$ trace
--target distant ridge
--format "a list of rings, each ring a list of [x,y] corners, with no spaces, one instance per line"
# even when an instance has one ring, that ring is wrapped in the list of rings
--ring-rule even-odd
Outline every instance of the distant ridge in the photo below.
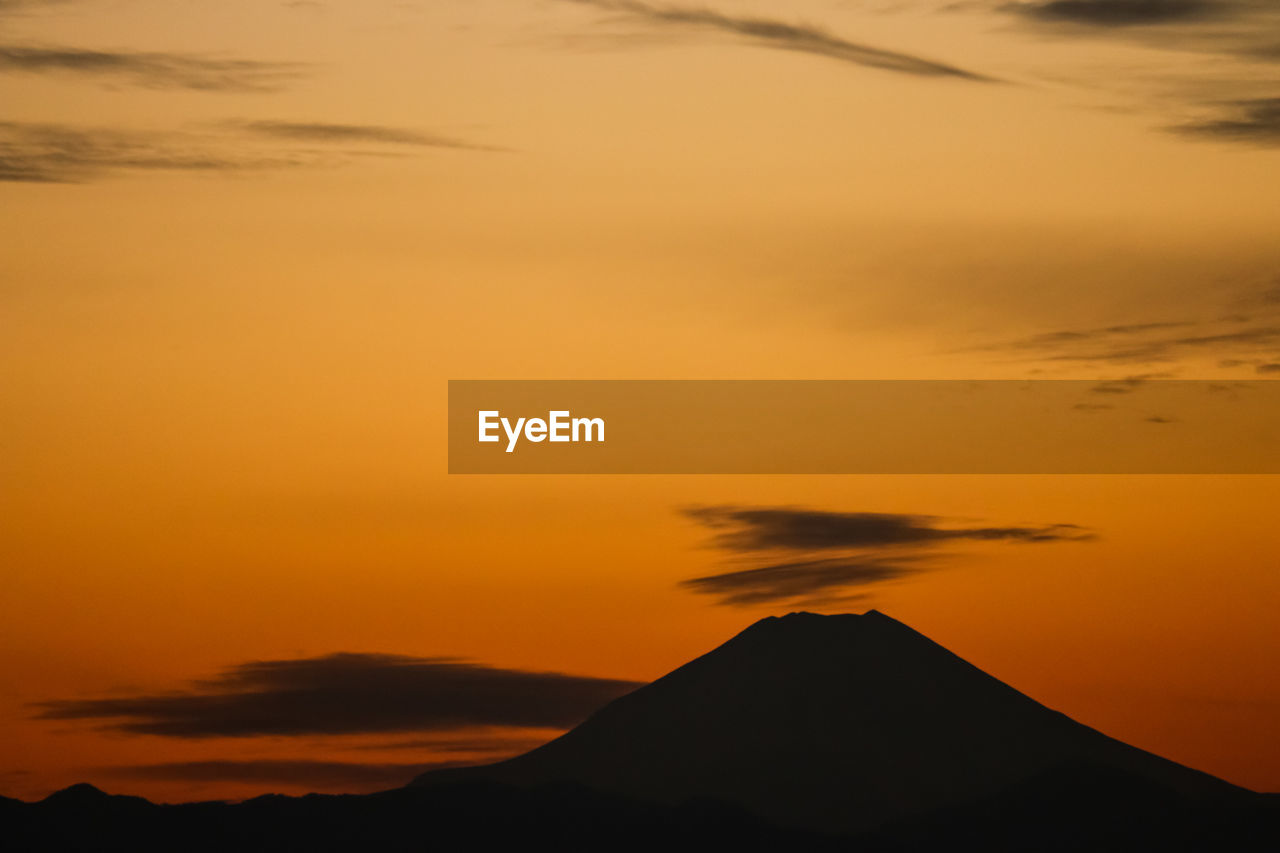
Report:
[[[492,765],[427,772],[413,784],[425,787],[477,779],[524,786],[567,782],[626,797],[666,804],[712,799],[743,807],[781,825],[827,832],[854,832],[992,797],[1028,781],[1088,768],[1199,801],[1227,801],[1252,795],[1244,789],[1125,744],[1047,708],[968,663],[902,623],[874,610],[862,615],[793,614],[758,621],[721,646],[648,685],[610,703],[572,731],[524,755]]]

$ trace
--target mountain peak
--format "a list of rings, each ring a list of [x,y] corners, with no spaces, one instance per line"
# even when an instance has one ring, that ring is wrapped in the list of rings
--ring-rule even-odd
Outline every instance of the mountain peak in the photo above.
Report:
[[[669,803],[712,798],[742,806],[778,823],[828,831],[860,830],[908,814],[971,800],[1063,766],[1095,765],[1132,774],[1190,795],[1227,795],[1239,788],[1120,743],[1043,706],[889,616],[872,609],[864,614],[821,615],[802,611],[762,619],[712,651],[606,706],[574,730],[524,755],[494,765],[426,774],[422,783],[463,777],[524,784],[571,782],[626,796]]]
[[[59,802],[74,803],[94,801],[106,799],[110,796],[90,783],[80,782],[59,790],[47,796],[42,802]]]

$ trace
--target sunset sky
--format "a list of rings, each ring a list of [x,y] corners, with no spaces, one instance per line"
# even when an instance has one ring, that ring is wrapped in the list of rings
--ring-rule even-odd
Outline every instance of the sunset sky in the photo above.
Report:
[[[1088,379],[1115,383],[1104,404],[1142,418],[1142,383],[1156,379],[1280,380],[1280,7],[1270,0],[425,0],[222,0],[0,0],[0,795],[32,799],[77,781],[166,801],[392,787],[430,765],[511,755],[556,734],[611,697],[703,653],[762,616],[796,610],[883,610],[1029,695],[1115,737],[1257,790],[1280,791],[1280,476],[449,476],[445,468],[448,379]]]

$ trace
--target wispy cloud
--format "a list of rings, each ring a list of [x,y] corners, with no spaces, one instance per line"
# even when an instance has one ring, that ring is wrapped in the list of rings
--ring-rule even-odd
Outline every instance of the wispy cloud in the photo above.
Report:
[[[215,130],[126,130],[43,123],[0,122],[0,182],[79,183],[124,173],[159,171],[214,173],[247,173],[311,166],[339,165],[350,161],[354,154],[375,155],[386,154],[386,146],[453,149],[484,152],[502,149],[414,131],[377,125],[296,123],[269,121],[236,121],[220,123]]]
[[[1221,367],[1256,365],[1261,360],[1271,361],[1280,356],[1280,287],[1272,281],[1260,287],[1254,285],[1225,297],[1211,319],[1140,322],[1050,331],[970,349],[1033,362],[1053,362],[1083,366],[1170,365],[1189,358],[1214,358]],[[1172,377],[1170,372],[1149,372],[1109,381],[1098,388],[1100,393],[1123,393],[1145,380]]]
[[[1093,68],[1090,85],[1109,89],[1134,87],[1146,89],[1147,107],[1165,111],[1172,100],[1180,113],[1202,112],[1205,119],[1162,126],[1186,137],[1263,145],[1280,145],[1280,133],[1275,132],[1274,92],[1280,89],[1280,75],[1273,66],[1280,61],[1280,4],[1269,0],[995,0],[995,8],[1015,17],[1033,32],[1065,39],[1117,40],[1151,49],[1146,66],[1131,64],[1123,70],[1123,76]],[[1212,62],[1187,62],[1188,52],[1212,58]]]
[[[541,737],[505,734],[500,730],[486,736],[479,735],[467,736],[448,734],[400,739],[355,745],[349,748],[360,751],[425,750],[435,753],[458,754],[483,754],[489,756],[508,756],[525,752],[545,743],[560,732],[559,728],[547,730],[547,734]]]
[[[579,722],[591,711],[640,685],[628,681],[498,668],[447,658],[418,658],[398,655],[341,653],[318,658],[246,662],[230,668],[212,680],[197,682],[185,691],[118,697],[39,702],[38,718],[53,720],[96,720],[120,732],[183,738],[443,731],[485,726],[565,728]]]
[[[751,507],[716,506],[693,508],[685,511],[686,516],[718,532],[713,541],[717,547],[735,551],[758,551],[780,549],[801,551],[928,544],[957,539],[1035,542],[1080,538],[1081,530],[1073,525],[1017,526],[941,526],[945,522],[936,516],[866,512],[835,512],[783,507]]]
[[[784,563],[687,579],[681,582],[681,586],[693,592],[717,596],[723,605],[746,606],[787,601],[793,606],[821,606],[832,602],[833,597],[845,602],[849,597],[846,590],[904,577],[923,569],[908,554],[895,560],[877,559],[836,558]]]
[[[990,348],[1025,352],[1038,360],[1100,364],[1168,363],[1180,357],[1202,352],[1216,353],[1267,350],[1280,347],[1280,325],[1260,325],[1238,330],[1206,334],[1175,336],[1151,336],[1129,341],[1120,341],[1104,336],[1089,340],[1083,339],[1071,345],[1040,346],[1030,339],[1014,341],[1003,347],[998,346]]]
[[[931,564],[946,554],[938,546],[965,541],[991,541],[1033,543],[1088,540],[1094,537],[1088,530],[1069,524],[997,526],[955,524],[935,516],[887,513],[822,511],[802,508],[717,506],[688,509],[684,515],[715,532],[711,545],[734,554],[752,556],[766,564],[688,579],[680,584],[689,591],[716,596],[722,605],[745,606],[787,602],[792,606],[825,606],[849,601],[859,589],[902,578],[933,568]],[[804,559],[777,560],[782,554],[803,555]],[[839,556],[828,556],[833,551],[847,552]]]
[[[0,182],[76,183],[124,171],[241,172],[303,165],[303,159],[282,153],[235,152],[210,140],[178,133],[125,131],[102,128],[83,128],[65,125],[10,122],[0,122]]]
[[[642,2],[638,0],[566,0],[580,5],[593,7],[657,27],[680,31],[732,37],[754,46],[809,54],[846,63],[914,76],[945,77],[978,81],[991,79],[984,75],[950,64],[902,52],[867,45],[847,39],[819,26],[786,22],[778,19],[728,14],[704,7]]]
[[[508,150],[447,136],[402,128],[376,125],[266,120],[244,120],[227,123],[232,126],[266,137],[293,141],[319,143],[381,143],[385,144],[487,151],[497,151]]]
[[[276,90],[304,74],[309,67],[298,63],[271,62],[182,53],[87,49],[57,46],[10,45],[0,45],[0,73],[63,74],[122,81],[135,85],[153,88],[178,88],[219,92],[259,92]]]
[[[1270,146],[1280,145],[1280,97],[1244,100],[1226,105],[1222,108],[1224,114],[1219,118],[1173,125],[1170,129],[1175,132],[1193,137]]]
[[[1133,393],[1142,386],[1153,380],[1171,378],[1172,374],[1166,373],[1147,373],[1127,376],[1119,379],[1103,381],[1091,387],[1090,392],[1096,394],[1107,394],[1120,395]]]
[[[0,15],[17,14],[54,8],[76,2],[76,0],[0,0]]]
[[[446,761],[421,764],[401,763],[368,763],[310,760],[218,760],[179,762],[101,768],[100,772],[114,776],[133,779],[208,783],[217,782],[253,783],[271,785],[304,786],[310,789],[369,790],[402,786],[423,772],[459,765],[466,762]]]

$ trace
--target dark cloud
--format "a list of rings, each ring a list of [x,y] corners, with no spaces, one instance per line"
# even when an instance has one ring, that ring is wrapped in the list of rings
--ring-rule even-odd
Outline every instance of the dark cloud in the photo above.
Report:
[[[143,87],[245,92],[276,90],[303,74],[307,67],[296,63],[283,63],[178,53],[98,50],[64,47],[0,45],[0,72],[59,73],[122,80]]]
[[[1160,49],[1214,54],[1252,62],[1280,62],[1280,6],[1272,0],[1020,0],[1001,4],[1000,8],[1041,29],[1067,37],[1114,37]],[[1265,82],[1254,69],[1247,78],[1225,79],[1216,84],[1201,75],[1194,81],[1198,86],[1211,85],[1237,87]],[[1172,77],[1177,78],[1179,71],[1171,68]]]
[[[74,183],[122,171],[154,171],[225,172],[301,166],[304,161],[286,154],[269,155],[233,152],[188,135],[157,132],[138,132],[73,127],[64,125],[0,122],[0,182]]]
[[[1272,0],[1006,0],[995,7],[1017,18],[1036,32],[1066,39],[1114,39],[1149,48],[1145,64],[1121,68],[1081,70],[1089,86],[1137,94],[1147,102],[1147,109],[1167,109],[1172,99],[1181,115],[1220,103],[1236,104],[1226,112],[1201,121],[1167,128],[1188,137],[1213,138],[1231,142],[1269,144],[1276,143],[1275,116],[1267,102],[1280,88],[1280,77],[1266,66],[1280,61],[1280,4]],[[1182,55],[1190,52],[1216,58],[1214,62],[1188,63]]]
[[[778,507],[751,507],[715,506],[685,510],[686,516],[718,532],[714,540],[716,547],[734,551],[817,550],[929,545],[954,540],[993,540],[1040,542],[1082,538],[1085,532],[1075,525],[1062,524],[1043,526],[990,527],[940,527],[941,520],[934,516],[861,512],[845,513]]]
[[[1227,114],[1220,118],[1172,126],[1171,130],[1184,135],[1203,138],[1271,146],[1280,145],[1280,97],[1246,100],[1229,105]]]
[[[395,763],[361,763],[311,760],[211,760],[103,768],[101,772],[114,776],[133,779],[196,782],[232,782],[304,786],[310,789],[335,789],[348,790],[390,788],[404,785],[423,772],[466,763],[449,761],[421,764]]]
[[[637,0],[567,0],[575,3],[625,15],[657,26],[727,35],[764,47],[810,54],[862,66],[911,75],[986,80],[990,78],[958,67],[908,54],[855,43],[816,26],[789,23],[769,18],[730,15],[706,8],[641,2]]]
[[[1215,19],[1232,12],[1237,5],[1229,0],[1041,0],[1037,2],[1025,2],[1006,5],[1006,9],[1038,20],[1106,27],[1123,27]]]
[[[944,526],[942,518],[925,515],[877,513],[845,513],[783,507],[752,507],[718,506],[685,510],[685,515],[717,532],[712,541],[716,547],[735,553],[763,557],[781,552],[804,554],[806,559],[777,562],[688,579],[679,584],[689,591],[716,596],[722,605],[747,606],[786,602],[791,606],[829,606],[867,597],[861,589],[927,571],[940,556],[939,546],[966,540],[1036,543],[1093,539],[1089,531],[1072,524],[1032,526]],[[836,550],[848,552],[838,556],[827,556]]]
[[[788,601],[798,606],[816,606],[849,599],[844,591],[852,587],[865,586],[899,578],[921,570],[907,559],[892,562],[874,559],[836,558],[779,564],[688,579],[681,582],[681,586],[694,592],[718,596],[722,605],[743,606]]]
[[[1255,369],[1257,373],[1263,374],[1280,373],[1280,362],[1270,362],[1257,365]]]
[[[1176,419],[1155,415],[1144,418],[1145,422],[1157,424],[1168,424],[1177,423]]]
[[[581,721],[591,711],[638,686],[635,682],[497,668],[447,658],[419,658],[395,655],[340,653],[318,658],[250,662],[234,666],[210,681],[198,682],[184,692],[41,702],[39,718],[55,720],[97,720],[121,732],[188,738],[457,730],[477,726],[566,728]]]
[[[401,145],[495,151],[499,149],[452,137],[387,126],[308,122],[294,122],[262,120],[231,122],[227,124],[257,134],[273,138],[305,142],[328,143],[383,143]]]

